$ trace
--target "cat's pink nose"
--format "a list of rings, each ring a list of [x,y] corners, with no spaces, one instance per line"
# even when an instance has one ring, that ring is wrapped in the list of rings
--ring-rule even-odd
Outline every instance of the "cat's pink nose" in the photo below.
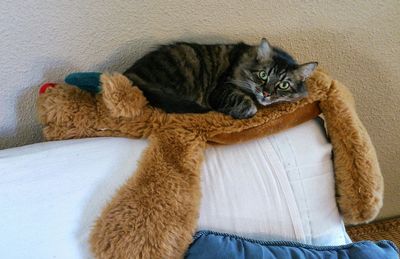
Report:
[[[266,97],[270,96],[270,93],[266,92],[268,91],[263,91],[263,95]]]

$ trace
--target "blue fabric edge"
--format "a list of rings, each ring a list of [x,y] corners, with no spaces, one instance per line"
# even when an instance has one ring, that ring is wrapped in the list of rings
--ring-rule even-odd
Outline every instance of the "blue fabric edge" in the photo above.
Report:
[[[362,245],[374,243],[372,244],[389,244],[398,254],[400,253],[398,247],[392,242],[394,241],[386,240],[374,241],[368,240],[353,242],[348,244],[335,246],[327,246],[311,245],[298,242],[294,241],[265,241],[248,238],[243,237],[233,234],[224,233],[213,231],[206,230],[202,230],[195,233],[192,243],[189,247],[190,248],[200,237],[210,235],[214,235],[224,237],[228,237],[257,244],[265,246],[286,246],[300,248],[311,249],[319,251],[339,250],[348,249],[357,244]]]

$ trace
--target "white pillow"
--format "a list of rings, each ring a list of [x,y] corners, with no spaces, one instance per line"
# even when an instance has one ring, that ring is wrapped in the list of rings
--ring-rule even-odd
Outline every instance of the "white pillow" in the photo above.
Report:
[[[293,240],[311,244],[337,245],[350,242],[335,204],[333,172],[330,158],[331,146],[327,142],[321,129],[315,121],[310,121],[297,127],[272,136],[241,144],[229,146],[211,146],[207,149],[205,163],[202,171],[202,188],[203,194],[199,224],[199,228],[236,234],[246,237],[268,240]],[[6,258],[90,258],[87,245],[87,240],[92,224],[114,192],[135,170],[137,161],[147,145],[147,141],[118,138],[97,138],[43,143],[0,151],[0,256]]]
[[[332,147],[326,138],[324,129],[316,119],[293,128],[268,137],[261,138],[240,144],[227,146],[212,146],[207,149],[205,163],[202,176],[202,190],[203,196],[199,224],[199,229],[231,233],[250,238],[265,240],[291,240],[314,245],[340,245],[350,242],[337,208],[335,197],[334,175],[331,157]]]

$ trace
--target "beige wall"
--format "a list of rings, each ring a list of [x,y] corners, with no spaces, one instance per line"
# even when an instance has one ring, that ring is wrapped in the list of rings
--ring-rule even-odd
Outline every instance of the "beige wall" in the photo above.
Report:
[[[33,0],[17,0],[3,2],[0,11],[0,111],[0,149],[40,141],[40,128],[35,121],[34,104],[38,85],[48,80],[59,81],[69,72],[79,70],[122,70],[156,43],[166,43],[172,40],[192,40],[200,42],[227,42],[241,40],[254,44],[264,35],[271,43],[279,45],[293,53],[301,61],[316,60],[336,78],[350,87],[356,98],[359,114],[369,131],[377,149],[386,183],[384,208],[379,217],[389,217],[400,214],[400,179],[397,175],[400,167],[400,52],[400,1],[258,1],[183,1],[179,0],[165,1],[101,1],[89,0],[81,1],[61,0],[55,1]]]

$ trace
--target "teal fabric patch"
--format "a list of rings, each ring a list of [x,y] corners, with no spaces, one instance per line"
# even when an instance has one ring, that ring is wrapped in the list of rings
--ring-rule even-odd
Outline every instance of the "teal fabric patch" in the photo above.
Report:
[[[233,235],[208,231],[201,231],[196,234],[193,241],[186,254],[185,258],[192,259],[203,259],[207,258],[230,259],[258,258],[279,259],[285,258],[300,259],[317,258],[338,259],[336,258],[345,259],[377,259],[386,258],[391,259],[399,258],[399,253],[398,249],[393,242],[385,240],[377,242],[367,241],[362,241],[340,246],[317,246],[302,244],[297,242],[283,241],[259,241],[240,237]]]
[[[64,79],[67,84],[74,85],[83,90],[93,93],[99,93],[101,90],[100,81],[100,77],[102,73],[96,72],[80,72],[76,73],[73,73],[69,75]]]

